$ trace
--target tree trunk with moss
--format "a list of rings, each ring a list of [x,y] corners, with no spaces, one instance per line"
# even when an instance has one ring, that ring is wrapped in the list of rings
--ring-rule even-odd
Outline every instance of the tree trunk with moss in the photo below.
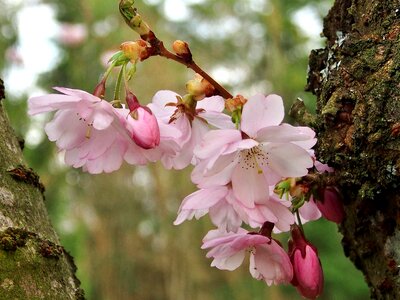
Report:
[[[400,299],[400,279],[399,275],[400,261],[400,132],[400,4],[398,0],[373,0],[369,1],[349,0],[337,0],[324,21],[324,35],[327,39],[326,48],[312,51],[310,58],[310,68],[307,89],[317,95],[317,120],[315,126],[318,133],[317,157],[335,168],[336,182],[343,195],[346,217],[339,228],[343,236],[342,242],[345,253],[364,274],[371,291],[371,299]]]
[[[71,257],[59,243],[58,238],[50,223],[44,203],[43,187],[35,173],[24,165],[21,147],[10,125],[1,103],[4,96],[4,86],[0,78],[0,227],[0,299],[83,299],[83,293],[79,286],[79,281],[75,275],[76,268]]]

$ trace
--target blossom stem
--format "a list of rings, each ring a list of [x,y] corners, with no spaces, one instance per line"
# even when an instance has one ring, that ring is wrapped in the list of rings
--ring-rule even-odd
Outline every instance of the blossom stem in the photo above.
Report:
[[[304,230],[303,225],[301,221],[299,212],[300,211],[296,210],[296,215],[299,226],[302,232],[304,233]]]
[[[226,99],[233,98],[232,94],[231,94],[222,86],[217,82],[206,72],[199,66],[192,60],[194,59],[187,60],[174,54],[166,49],[161,41],[160,41],[154,36],[159,42],[155,44],[159,47],[156,50],[154,55],[158,55],[175,61],[184,65],[200,75],[212,85],[213,85],[220,95]]]
[[[106,72],[104,73],[102,77],[102,81],[104,80],[105,82],[108,78],[108,77],[110,74],[112,70],[115,66],[116,65],[116,61],[113,61],[111,65],[107,68]]]
[[[123,18],[128,25],[140,35],[141,39],[149,43],[151,45],[147,49],[148,51],[146,59],[149,57],[158,55],[175,61],[184,65],[200,75],[212,85],[213,85],[218,94],[226,99],[233,98],[233,96],[223,87],[217,82],[206,72],[202,69],[193,61],[192,56],[179,56],[167,50],[164,46],[162,41],[158,39],[154,33],[142,19],[134,5],[134,0],[120,0],[119,9]]]
[[[114,100],[120,100],[120,92],[122,80],[123,75],[124,71],[122,66],[121,68],[118,75],[117,80],[115,87],[114,94]]]

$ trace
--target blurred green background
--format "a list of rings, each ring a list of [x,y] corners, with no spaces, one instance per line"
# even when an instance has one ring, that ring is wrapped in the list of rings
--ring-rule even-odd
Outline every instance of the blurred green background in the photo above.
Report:
[[[29,96],[49,93],[52,86],[63,86],[92,91],[104,69],[104,61],[117,50],[120,42],[138,38],[123,22],[118,13],[118,1],[78,0],[50,0],[36,1],[0,0],[0,52],[3,58],[0,62],[1,76],[5,81],[7,92],[6,107],[14,128],[26,141],[24,153],[29,165],[37,171],[46,187],[46,202],[51,218],[64,246],[75,258],[79,276],[88,299],[273,299],[301,299],[292,287],[269,287],[251,278],[246,262],[239,270],[231,272],[218,270],[209,266],[211,262],[200,248],[202,238],[212,227],[207,217],[197,222],[187,222],[177,227],[172,224],[181,200],[196,188],[189,181],[190,170],[180,171],[166,171],[158,164],[141,167],[126,166],[114,173],[95,176],[64,166],[62,157],[44,135],[43,126],[51,115],[28,118],[26,114],[26,101]],[[322,19],[332,4],[332,0],[226,0],[147,0],[136,2],[141,14],[168,47],[176,38],[188,41],[196,61],[232,92],[250,96],[256,92],[277,93],[283,96],[287,109],[296,97],[303,97],[310,110],[314,110],[314,96],[303,92],[306,81],[308,55],[311,49],[322,47],[324,40],[318,37],[322,27]],[[305,226],[308,238],[318,247],[325,274],[325,291],[321,299],[368,299],[368,290],[360,272],[344,257],[336,225],[323,220]],[[194,75],[181,65],[156,57],[140,64],[132,88],[142,102],[147,102],[158,89],[170,89],[183,94],[185,82]]]

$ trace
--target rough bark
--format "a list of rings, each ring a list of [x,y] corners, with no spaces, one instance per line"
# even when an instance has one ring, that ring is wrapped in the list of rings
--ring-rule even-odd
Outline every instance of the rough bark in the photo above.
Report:
[[[0,78],[0,299],[83,299],[83,293],[79,286],[79,281],[75,276],[76,268],[71,257],[59,243],[58,238],[49,221],[44,202],[43,192],[44,188],[36,174],[24,164],[21,148],[22,144],[17,139],[10,125],[1,103],[4,96],[4,90],[3,83]]]
[[[400,6],[399,0],[337,0],[324,21],[324,34],[327,40],[326,48],[312,51],[310,58],[310,69],[307,89],[317,95],[317,116],[316,129],[318,133],[317,157],[335,168],[337,183],[341,190],[346,212],[346,218],[339,228],[343,236],[342,242],[345,253],[364,274],[373,299],[400,299],[400,196],[399,192],[400,180]]]

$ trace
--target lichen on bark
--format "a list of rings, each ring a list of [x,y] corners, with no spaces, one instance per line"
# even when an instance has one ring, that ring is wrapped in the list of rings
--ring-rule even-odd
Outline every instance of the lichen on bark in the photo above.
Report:
[[[327,39],[326,49],[313,50],[310,56],[310,68],[307,89],[317,95],[317,116],[316,129],[318,134],[317,157],[335,168],[337,183],[343,195],[346,214],[345,220],[339,227],[343,235],[343,245],[345,253],[364,274],[371,291],[371,297],[378,299],[400,299],[400,280],[399,276],[400,256],[400,197],[399,193],[400,179],[400,40],[400,2],[392,0],[376,0],[368,1],[346,0],[337,0],[324,21],[324,34]]]
[[[25,166],[20,146],[15,134],[10,126],[9,121],[3,108],[1,100],[0,105],[0,249],[0,299],[84,299],[84,295],[79,282],[75,275],[76,268],[70,255],[59,244],[59,240],[49,220],[43,200],[43,187],[34,171]],[[4,90],[3,83],[0,78],[0,99],[4,99]]]

